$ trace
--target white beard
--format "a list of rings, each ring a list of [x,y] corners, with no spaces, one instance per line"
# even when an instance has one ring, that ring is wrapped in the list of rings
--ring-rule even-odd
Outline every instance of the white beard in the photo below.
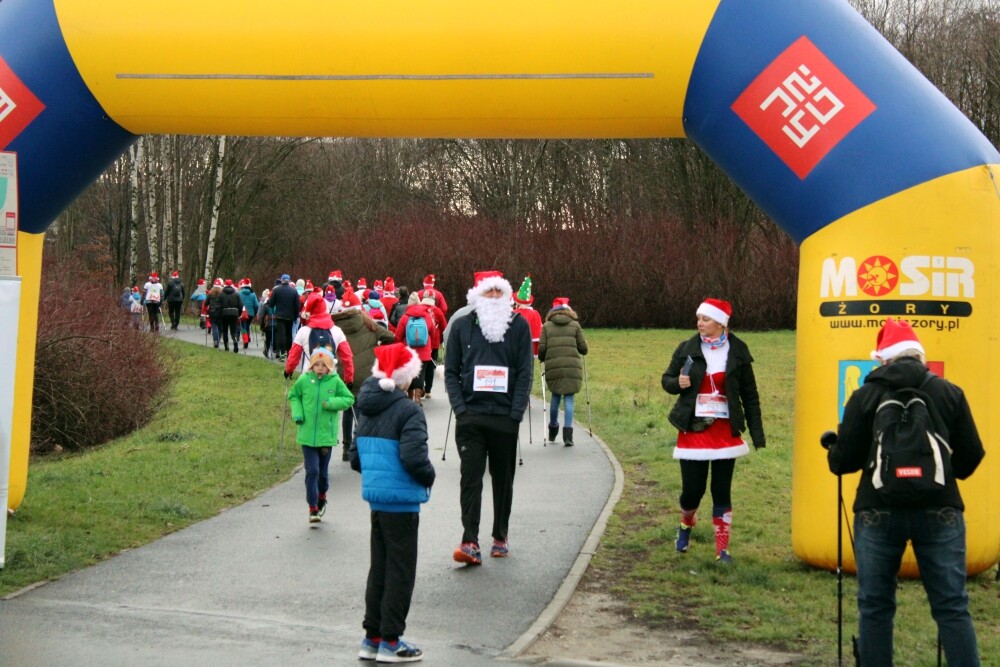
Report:
[[[478,318],[480,328],[486,340],[492,343],[501,342],[506,332],[509,327],[513,310],[512,303],[509,299],[479,297],[473,305]]]

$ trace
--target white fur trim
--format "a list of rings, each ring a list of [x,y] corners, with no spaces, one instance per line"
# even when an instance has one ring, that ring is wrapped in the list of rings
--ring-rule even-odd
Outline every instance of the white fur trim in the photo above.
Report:
[[[513,293],[511,285],[506,279],[498,277],[492,277],[483,280],[468,291],[467,296],[468,303],[473,303],[475,299],[479,297],[491,288],[499,288],[505,297],[510,299]]]
[[[749,454],[749,447],[744,441],[738,445],[718,449],[674,447],[673,459],[694,460],[708,460],[731,459],[740,457]]]
[[[723,326],[728,326],[729,317],[724,311],[708,303],[701,303],[696,312],[697,315],[703,315],[709,317]]]
[[[411,356],[410,361],[395,370],[392,375],[392,379],[399,388],[407,387],[422,371],[422,363],[417,354],[411,349]]]
[[[885,362],[894,358],[909,350],[916,350],[925,355],[926,354],[921,344],[915,340],[905,340],[886,347],[881,350],[873,351],[871,355],[873,360]]]

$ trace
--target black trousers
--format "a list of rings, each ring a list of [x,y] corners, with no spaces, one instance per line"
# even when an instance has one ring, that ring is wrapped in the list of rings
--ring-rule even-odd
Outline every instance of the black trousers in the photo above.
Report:
[[[509,520],[512,507],[513,483],[516,466],[518,424],[508,417],[494,416],[464,415],[456,424],[456,444],[461,461],[460,501],[462,514],[463,534],[462,542],[478,542],[482,502],[483,479],[487,466],[491,477],[494,514],[492,533],[494,539],[507,540]]]
[[[168,301],[168,311],[172,329],[176,330],[179,326],[183,304],[181,301]]]
[[[344,446],[344,452],[348,451],[353,439],[353,431],[355,414],[353,408],[348,408],[342,412],[342,434]]]
[[[423,376],[424,392],[430,394],[432,389],[435,377],[436,362],[438,361],[440,347],[437,349],[432,349],[431,357],[431,361],[423,362],[422,373]]]
[[[713,507],[726,508],[731,507],[731,487],[735,464],[735,459],[722,459],[710,461],[690,460],[680,460],[682,484],[682,492],[680,498],[680,508],[687,510],[693,510],[698,508],[706,490],[710,467],[711,469],[711,490],[713,502]]]
[[[370,565],[365,596],[365,612],[363,626],[368,636],[397,637],[404,633],[415,581],[418,547],[419,512],[398,513],[378,511],[371,511]]]
[[[147,302],[146,307],[148,314],[150,327],[150,331],[159,331],[160,327],[160,312],[161,304],[158,302]]]
[[[273,344],[275,348],[275,353],[281,355],[287,354],[293,343],[292,330],[293,321],[280,318],[275,318],[275,331]]]
[[[221,317],[219,325],[221,336],[226,347],[228,350],[230,336],[232,339],[234,350],[238,350],[240,335],[240,323],[238,317]]]

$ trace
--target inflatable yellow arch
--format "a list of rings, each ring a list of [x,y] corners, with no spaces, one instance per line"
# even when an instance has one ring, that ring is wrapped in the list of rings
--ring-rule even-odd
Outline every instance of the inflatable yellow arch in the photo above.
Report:
[[[22,502],[26,481],[42,235],[61,210],[141,133],[333,136],[571,138],[687,136],[700,145],[801,245],[793,497],[793,546],[797,555],[814,565],[832,568],[836,561],[836,484],[817,441],[821,432],[836,425],[844,399],[865,372],[877,329],[889,314],[911,320],[937,370],[966,389],[986,443],[997,433],[992,415],[1000,380],[994,332],[999,330],[997,242],[1000,219],[1000,154],[974,127],[843,0],[703,0],[598,1],[408,2],[346,3],[244,0],[141,2],[121,0],[4,0],[0,5],[0,150],[16,153],[19,171],[18,270],[23,277],[10,466],[10,507]],[[967,502],[969,572],[981,572],[1000,558],[998,457],[988,455],[981,471],[961,487]]]

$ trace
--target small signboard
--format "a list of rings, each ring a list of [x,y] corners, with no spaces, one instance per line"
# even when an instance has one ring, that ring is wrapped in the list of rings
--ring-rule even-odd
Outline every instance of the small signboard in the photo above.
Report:
[[[17,266],[18,194],[16,153],[0,151],[0,276],[12,277],[17,275]]]

